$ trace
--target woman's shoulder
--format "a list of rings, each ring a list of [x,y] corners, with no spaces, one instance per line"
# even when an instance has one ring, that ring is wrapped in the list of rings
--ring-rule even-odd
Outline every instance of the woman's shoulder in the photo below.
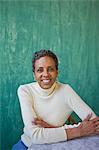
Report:
[[[29,91],[36,86],[37,83],[35,82],[31,82],[33,83],[21,84],[18,88],[18,92],[21,91]]]
[[[57,81],[57,85],[63,88],[67,88],[68,89],[69,88],[73,88],[67,83],[65,83]]]

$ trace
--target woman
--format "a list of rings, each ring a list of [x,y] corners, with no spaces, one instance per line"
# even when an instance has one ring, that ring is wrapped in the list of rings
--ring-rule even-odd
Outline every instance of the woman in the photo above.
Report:
[[[21,108],[22,116],[24,124],[24,132],[22,136],[21,135],[21,139],[15,146],[14,144],[13,150],[18,149],[16,150],[21,149],[23,148],[24,150],[31,146],[33,143],[36,144],[53,143],[78,138],[85,136],[96,135],[94,134],[99,134],[99,119],[91,109],[76,93],[70,86],[71,85],[61,83],[57,81],[56,81],[58,74],[58,60],[55,54],[49,50],[41,50],[39,51],[34,53],[34,56],[32,62],[33,70],[35,78],[37,82],[31,83],[25,85],[21,85],[18,90],[18,94]],[[81,118],[82,122],[72,125],[66,125],[65,123],[68,118],[73,111]]]

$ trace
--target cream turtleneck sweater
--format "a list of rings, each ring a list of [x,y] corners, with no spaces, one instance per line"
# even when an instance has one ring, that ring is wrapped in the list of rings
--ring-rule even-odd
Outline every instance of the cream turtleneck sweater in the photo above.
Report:
[[[53,143],[67,140],[67,137],[65,129],[69,128],[70,127],[75,127],[75,125],[68,126],[65,123],[70,114],[74,111],[82,120],[85,119],[88,114],[92,113],[92,118],[96,116],[94,113],[85,103],[75,92],[68,84],[64,84],[57,82],[55,82],[51,88],[46,90],[41,88],[37,82],[33,82],[35,83],[25,84],[27,85],[21,85],[18,89],[18,94],[21,108],[22,116],[24,124],[24,132],[22,136],[21,135],[21,139],[26,146],[29,147],[33,144],[31,143],[40,144],[49,143]],[[57,126],[57,128],[43,128],[37,125],[33,125],[32,122],[34,118],[40,118],[46,122],[52,125]]]

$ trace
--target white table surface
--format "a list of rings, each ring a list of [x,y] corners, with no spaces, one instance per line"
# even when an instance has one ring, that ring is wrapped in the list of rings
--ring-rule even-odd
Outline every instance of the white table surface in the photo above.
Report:
[[[78,139],[68,141],[64,142],[62,142],[51,144],[34,144],[29,148],[27,149],[30,150],[99,150],[99,136],[92,136],[90,137],[86,137]]]

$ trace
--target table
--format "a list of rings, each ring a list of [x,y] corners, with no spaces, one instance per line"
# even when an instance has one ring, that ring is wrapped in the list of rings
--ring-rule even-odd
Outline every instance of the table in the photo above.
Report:
[[[34,144],[29,148],[27,149],[30,150],[99,150],[99,136],[92,136],[90,137],[86,137],[78,139],[68,141],[64,142],[62,142],[51,144]]]

